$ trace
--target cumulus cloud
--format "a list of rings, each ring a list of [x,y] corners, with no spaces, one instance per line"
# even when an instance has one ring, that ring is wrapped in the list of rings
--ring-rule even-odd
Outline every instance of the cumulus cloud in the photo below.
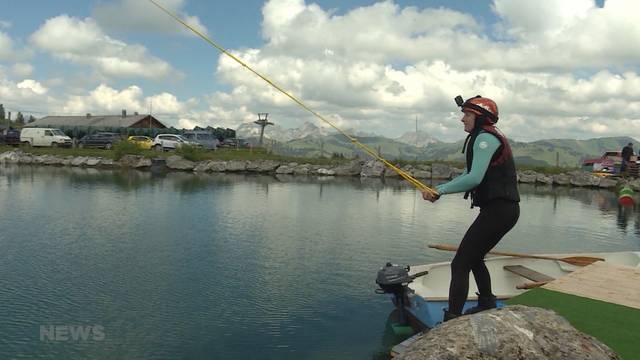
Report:
[[[191,35],[191,31],[186,31],[183,26],[179,24],[174,20],[170,18],[157,7],[148,1],[132,0],[118,0],[120,1],[109,3],[99,3],[93,10],[92,17],[96,19],[101,26],[106,29],[113,32],[174,33],[187,34]],[[160,0],[159,3],[164,7],[179,15],[185,22],[197,30],[206,34],[207,30],[198,17],[187,14],[184,10],[186,4],[186,0]]]
[[[390,1],[354,9],[340,16],[302,0],[270,0],[264,5],[262,31],[266,43],[262,48],[233,50],[235,55],[331,120],[346,127],[356,127],[389,135],[398,135],[413,128],[415,116],[420,117],[422,128],[447,141],[461,138],[460,114],[451,99],[459,93],[468,97],[479,93],[496,99],[503,115],[500,125],[512,137],[529,140],[550,136],[577,136],[630,135],[626,130],[638,128],[634,124],[640,121],[640,86],[638,72],[628,64],[640,64],[640,53],[627,41],[610,41],[625,35],[640,43],[640,32],[632,18],[640,6],[631,0],[607,0],[602,8],[589,0],[546,0],[539,2],[512,0],[495,0],[492,8],[498,16],[498,23],[487,29],[470,14],[444,9],[402,7]],[[208,115],[219,120],[235,118],[236,123],[253,120],[258,112],[270,112],[280,125],[297,126],[303,121],[320,122],[223,54],[219,59],[216,75],[219,80],[231,86],[232,90],[213,94],[209,99]],[[530,131],[533,123],[538,127],[535,132]]]
[[[171,75],[176,75],[176,71],[167,62],[151,55],[143,45],[131,45],[112,38],[105,34],[95,21],[89,18],[83,20],[63,15],[48,19],[30,38],[32,44],[40,50],[44,51],[61,60],[92,67],[104,76],[127,78],[136,77],[153,79],[158,78],[165,78]]]
[[[61,113],[68,114],[83,114],[87,113],[98,114],[119,114],[122,109],[126,109],[129,114],[136,112],[143,113],[148,113],[150,104],[152,104],[153,112],[162,122],[171,126],[177,126],[180,118],[191,105],[194,105],[194,100],[180,101],[175,95],[165,92],[145,97],[141,87],[134,85],[121,89],[116,89],[104,84],[102,84],[85,94],[69,96],[69,98],[63,101],[60,107]]]

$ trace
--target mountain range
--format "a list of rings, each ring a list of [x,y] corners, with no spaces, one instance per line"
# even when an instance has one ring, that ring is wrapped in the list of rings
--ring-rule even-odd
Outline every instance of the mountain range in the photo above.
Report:
[[[514,158],[517,164],[533,166],[550,166],[579,167],[583,159],[600,156],[606,151],[617,151],[630,142],[637,144],[636,140],[630,137],[606,137],[585,140],[565,139],[553,139],[528,142],[511,141]],[[349,140],[332,129],[320,128],[308,121],[299,128],[291,129],[284,129],[276,125],[265,128],[265,146],[282,155],[308,157],[329,156],[340,154],[346,157],[367,156]],[[375,134],[346,130],[347,134],[352,134],[362,143],[376,150],[385,158],[390,160],[455,161],[464,162],[462,151],[463,140],[451,143],[439,141],[425,132],[408,132],[397,138],[389,138]],[[250,139],[254,143],[258,143],[259,127],[252,123],[244,123],[236,131],[237,136]]]

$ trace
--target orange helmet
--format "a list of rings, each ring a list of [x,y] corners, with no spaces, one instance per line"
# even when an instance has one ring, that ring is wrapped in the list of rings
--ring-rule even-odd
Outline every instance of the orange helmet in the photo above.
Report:
[[[480,116],[486,116],[486,119],[492,124],[497,123],[499,117],[498,108],[496,104],[493,100],[477,95],[478,96],[465,100],[467,101],[461,102],[462,98],[458,96],[456,99],[456,103],[461,107],[463,112],[468,111]]]

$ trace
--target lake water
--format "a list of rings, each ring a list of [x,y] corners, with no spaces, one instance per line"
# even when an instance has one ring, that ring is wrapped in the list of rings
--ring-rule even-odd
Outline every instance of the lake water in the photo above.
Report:
[[[393,340],[386,322],[392,307],[388,297],[374,294],[376,270],[387,262],[415,264],[449,260],[453,254],[427,249],[428,242],[457,243],[476,214],[459,195],[447,195],[435,204],[424,202],[413,189],[398,182],[369,179],[219,175],[166,174],[41,167],[0,167],[0,358],[61,359],[384,359]],[[500,245],[500,249],[525,252],[555,252],[640,250],[640,211],[619,207],[614,191],[522,186],[521,219]],[[75,325],[94,331],[84,340],[67,334]],[[54,326],[61,326],[56,339],[46,332]]]

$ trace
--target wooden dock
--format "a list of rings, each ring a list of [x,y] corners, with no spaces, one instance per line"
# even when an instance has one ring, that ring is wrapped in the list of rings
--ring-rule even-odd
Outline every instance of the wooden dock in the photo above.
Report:
[[[543,286],[546,289],[563,293],[625,306],[637,309],[640,309],[640,268],[635,268],[610,264],[605,262],[599,261],[591,265],[578,269],[570,274],[553,281]]]

